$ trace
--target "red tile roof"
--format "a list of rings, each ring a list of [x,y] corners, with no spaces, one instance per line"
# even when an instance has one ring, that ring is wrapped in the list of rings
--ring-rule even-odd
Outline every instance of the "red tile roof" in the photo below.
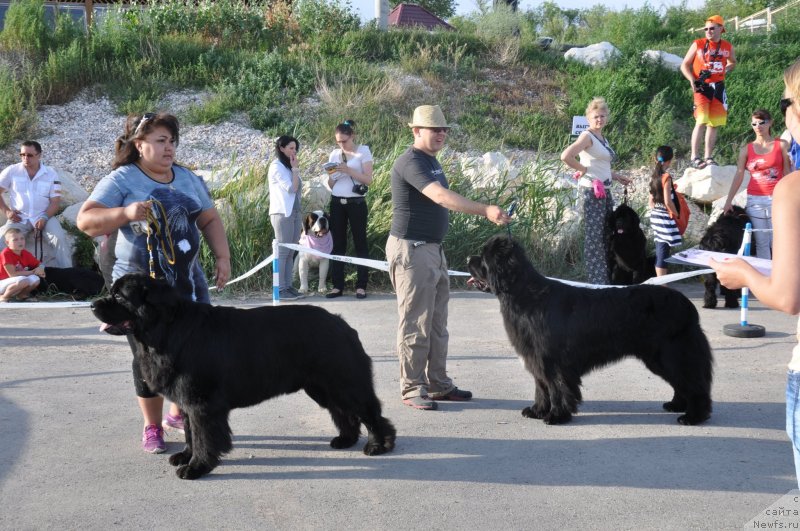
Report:
[[[406,27],[421,26],[429,30],[438,28],[455,29],[438,17],[420,5],[407,3],[400,3],[390,13],[388,19],[389,26],[404,26]]]

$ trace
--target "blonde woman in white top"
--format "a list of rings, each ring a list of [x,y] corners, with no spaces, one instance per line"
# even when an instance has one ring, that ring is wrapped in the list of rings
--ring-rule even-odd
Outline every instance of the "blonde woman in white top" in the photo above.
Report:
[[[335,128],[335,139],[339,147],[330,154],[329,161],[339,165],[329,173],[328,184],[332,191],[330,210],[330,228],[333,239],[333,255],[345,255],[347,248],[347,233],[349,224],[357,258],[368,258],[367,229],[368,211],[364,188],[372,183],[373,173],[373,158],[368,146],[355,144],[355,121],[346,120]],[[342,296],[344,291],[344,262],[333,261],[331,268],[333,288],[325,297],[334,298]],[[366,298],[366,291],[368,279],[368,268],[364,266],[357,266],[356,297],[360,299]]]
[[[565,164],[576,171],[583,200],[583,213],[585,229],[584,250],[584,260],[588,282],[594,284],[609,284],[609,279],[607,243],[608,238],[606,219],[613,208],[613,200],[610,190],[613,180],[627,185],[631,180],[620,174],[612,171],[611,165],[616,159],[616,155],[602,132],[607,123],[609,115],[608,107],[604,98],[594,98],[587,107],[586,116],[589,122],[589,128],[580,134],[576,140],[562,152],[561,159]]]
[[[773,241],[772,250],[772,268],[770,276],[763,275],[741,259],[732,259],[721,262],[711,260],[710,265],[715,270],[721,284],[730,289],[748,287],[760,302],[772,308],[794,315],[800,313],[800,225],[800,171],[794,171],[781,179],[774,188],[772,208]],[[786,430],[792,442],[798,487],[800,487],[800,345],[795,345],[788,368],[786,395]],[[800,57],[784,72],[785,96],[780,102],[780,108],[785,117],[785,123],[793,138],[800,139]],[[800,340],[800,320],[797,335]]]
[[[300,201],[302,185],[297,157],[299,142],[291,136],[285,135],[276,139],[276,157],[269,166],[268,173],[270,204],[269,210],[270,220],[274,230],[275,237],[279,243],[297,243],[300,237],[301,227]],[[292,287],[293,261],[293,253],[289,248],[279,247],[279,284],[281,300],[295,300],[303,296]]]

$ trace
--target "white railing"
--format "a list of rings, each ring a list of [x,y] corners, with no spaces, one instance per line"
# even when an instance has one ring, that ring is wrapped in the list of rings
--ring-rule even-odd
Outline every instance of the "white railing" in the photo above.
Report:
[[[757,30],[766,29],[769,33],[774,27],[773,16],[791,7],[796,7],[800,6],[800,0],[796,0],[774,9],[769,7],[747,17],[741,18],[737,16],[726,22],[726,29],[736,31],[744,31],[748,30],[752,33]],[[698,31],[702,31],[704,27],[690,28],[688,32],[693,33]]]

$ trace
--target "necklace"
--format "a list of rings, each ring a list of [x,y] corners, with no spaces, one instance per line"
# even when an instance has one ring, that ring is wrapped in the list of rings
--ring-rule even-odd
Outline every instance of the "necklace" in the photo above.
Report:
[[[149,178],[154,181],[162,185],[167,186],[171,190],[176,190],[173,184],[174,180],[174,173],[171,167],[167,174],[160,174],[146,168],[137,162],[133,164],[135,164],[140,170],[143,173]]]

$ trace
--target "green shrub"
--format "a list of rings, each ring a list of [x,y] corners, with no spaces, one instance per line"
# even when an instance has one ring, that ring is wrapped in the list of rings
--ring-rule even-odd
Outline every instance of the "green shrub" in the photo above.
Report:
[[[0,41],[4,47],[38,55],[43,55],[50,48],[52,41],[51,32],[46,23],[44,5],[43,0],[16,0],[9,5],[5,15],[3,29],[0,35]]]
[[[22,86],[17,83],[11,70],[4,65],[0,63],[0,145],[6,145],[21,135],[32,121],[36,111],[31,111],[22,90]]]
[[[245,2],[233,0],[201,0],[197,2],[185,0],[169,0],[164,2],[152,0],[145,11],[144,22],[159,34],[173,34],[186,35],[200,38],[208,42],[233,48],[255,46],[264,38],[266,30],[263,17],[263,1]]]
[[[293,12],[301,34],[309,44],[314,45],[324,53],[335,53],[338,48],[337,43],[345,33],[359,29],[360,21],[358,16],[353,10],[349,0],[342,1],[338,0],[299,0],[292,3]]]
[[[519,37],[522,30],[523,16],[519,13],[511,10],[511,8],[501,3],[496,3],[494,9],[484,14],[477,17],[476,21],[477,29],[476,34],[496,42],[513,37]]]

